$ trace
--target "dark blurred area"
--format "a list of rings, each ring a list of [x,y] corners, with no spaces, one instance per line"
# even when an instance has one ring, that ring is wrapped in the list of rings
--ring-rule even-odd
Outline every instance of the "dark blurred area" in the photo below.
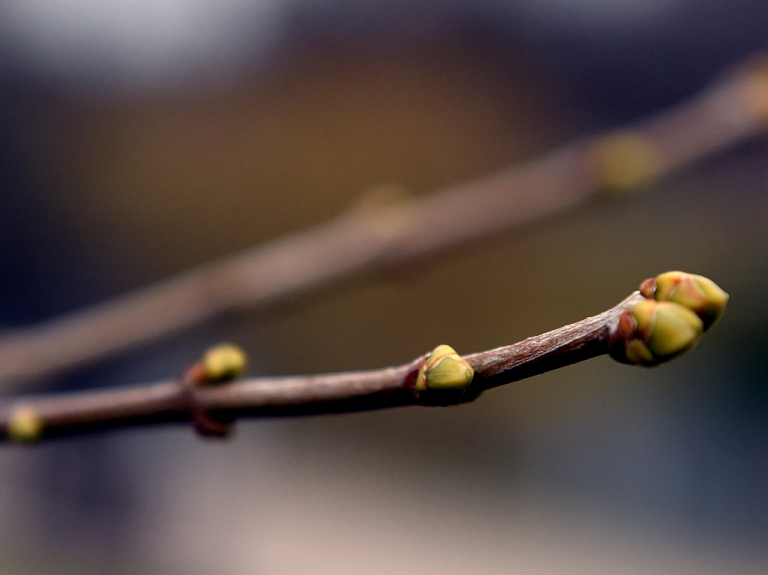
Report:
[[[232,339],[250,351],[253,375],[334,371],[398,364],[444,341],[464,353],[506,344],[601,311],[621,299],[646,277],[672,268],[706,274],[732,295],[725,317],[693,352],[656,370],[632,368],[601,358],[489,392],[472,404],[453,409],[418,408],[293,420],[241,422],[231,443],[199,441],[189,429],[149,429],[0,451],[0,573],[311,573],[669,573],[767,573],[768,564],[768,393],[765,386],[768,271],[768,148],[764,140],[742,145],[635,196],[598,200],[566,216],[389,274],[365,278],[284,309],[229,318],[37,385],[49,391],[123,385],[175,375],[211,343]],[[0,328],[28,325],[118,295],[238,250],[320,223],[348,209],[370,187],[395,183],[418,195],[534,157],[577,136],[626,123],[693,95],[728,66],[764,47],[768,4],[751,0],[728,3],[660,0],[631,4],[608,0],[548,0],[535,3],[226,1],[12,2],[0,6]],[[456,326],[452,309],[464,310],[467,320]]]

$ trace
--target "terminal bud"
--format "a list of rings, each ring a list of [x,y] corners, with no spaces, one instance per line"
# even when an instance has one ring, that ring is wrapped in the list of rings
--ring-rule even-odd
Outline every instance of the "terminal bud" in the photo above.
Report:
[[[708,330],[722,315],[729,298],[728,294],[710,279],[703,276],[677,271],[670,271],[645,280],[639,287],[641,294],[647,298],[659,301],[676,303],[687,308],[697,315],[702,321],[704,331]]]

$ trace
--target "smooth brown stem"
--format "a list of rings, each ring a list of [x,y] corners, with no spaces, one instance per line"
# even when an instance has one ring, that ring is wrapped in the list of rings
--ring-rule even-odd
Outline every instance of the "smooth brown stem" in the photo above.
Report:
[[[197,387],[182,379],[166,381],[123,389],[23,398],[0,405],[0,441],[10,439],[9,426],[21,409],[37,418],[42,430],[42,438],[46,438],[134,426],[191,421],[196,412],[204,412],[217,420],[228,421],[243,417],[273,417],[360,411],[408,405],[453,405],[474,400],[485,390],[607,353],[608,337],[617,324],[620,314],[644,298],[636,291],[616,306],[600,314],[508,346],[463,356],[475,370],[475,375],[468,389],[461,392],[413,392],[413,381],[425,354],[405,365],[368,371],[289,377],[268,377],[239,380],[221,385]]]

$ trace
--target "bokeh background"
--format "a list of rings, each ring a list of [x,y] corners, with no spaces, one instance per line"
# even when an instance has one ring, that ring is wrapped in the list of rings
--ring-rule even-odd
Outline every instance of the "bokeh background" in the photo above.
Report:
[[[601,358],[489,392],[473,404],[447,409],[408,408],[355,415],[241,422],[232,442],[201,441],[187,428],[138,430],[0,450],[0,574],[73,573],[430,573],[707,574],[768,572],[768,398],[765,385],[768,308],[768,148],[764,139],[740,146],[631,197],[598,201],[543,224],[386,275],[364,278],[270,314],[245,313],[37,384],[48,391],[122,385],[174,375],[211,343],[233,339],[250,351],[253,374],[294,374],[374,367],[403,362],[443,341],[465,353],[505,344],[601,311],[624,297],[641,279],[670,268],[710,275],[732,295],[726,316],[693,353],[656,370],[636,369]],[[373,185],[396,184],[417,195],[530,158],[581,135],[622,124],[692,96],[727,66],[765,46],[768,4],[757,0],[701,1],[540,0],[533,2],[264,0],[4,1],[0,6],[0,317],[3,328],[28,325],[120,294],[227,254],[319,223],[345,210]]]

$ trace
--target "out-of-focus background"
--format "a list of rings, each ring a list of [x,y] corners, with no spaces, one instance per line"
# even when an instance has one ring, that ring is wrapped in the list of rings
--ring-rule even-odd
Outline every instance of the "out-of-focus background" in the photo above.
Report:
[[[596,202],[555,220],[389,275],[357,281],[274,314],[243,314],[47,381],[48,391],[128,384],[173,375],[211,343],[233,339],[250,351],[253,375],[321,372],[399,364],[444,341],[465,353],[500,345],[600,312],[628,294],[644,278],[670,268],[710,275],[732,295],[725,318],[691,354],[656,370],[635,369],[601,358],[489,392],[473,404],[447,409],[406,408],[377,413],[241,423],[232,442],[199,441],[189,429],[138,430],[0,450],[0,573],[288,573],[763,574],[768,572],[768,398],[765,382],[768,310],[768,148],[762,140],[741,146],[632,197]],[[765,46],[768,4],[756,0],[700,1],[541,0],[530,2],[291,0],[114,0],[5,1],[0,6],[0,317],[3,329],[31,324],[114,296],[243,248],[305,228],[342,212],[372,185],[397,184],[417,195],[533,157],[573,138],[627,122],[691,96],[731,63]],[[466,322],[458,326],[435,306],[465,310]]]

